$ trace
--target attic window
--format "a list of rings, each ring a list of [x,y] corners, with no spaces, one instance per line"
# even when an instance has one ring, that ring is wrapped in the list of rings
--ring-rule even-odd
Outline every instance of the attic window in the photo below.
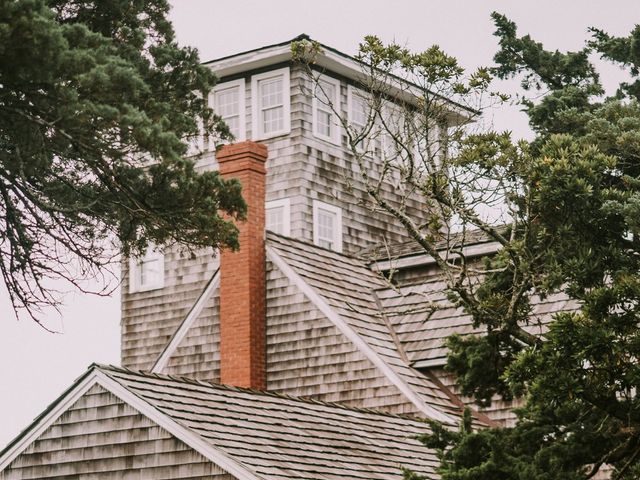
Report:
[[[235,81],[222,83],[214,88],[211,98],[211,105],[214,110],[225,122],[228,126],[236,141],[243,141],[245,138],[245,87],[244,79],[240,79]]]
[[[313,96],[313,125],[314,135],[319,138],[329,141],[335,144],[340,144],[340,131],[336,112],[340,111],[340,81],[325,76],[321,76],[315,86],[315,93]]]
[[[164,286],[164,254],[151,245],[147,249],[144,256],[137,258],[130,258],[129,265],[129,293],[148,291],[163,288]]]
[[[289,68],[277,70],[252,76],[252,92],[253,136],[255,140],[268,138],[289,133],[290,129],[290,101]]]
[[[342,251],[342,223],[341,208],[315,200],[313,201],[313,225],[314,229],[313,233],[314,243],[319,246],[325,248],[340,252]]]
[[[266,220],[266,229],[275,233],[286,236],[290,236],[290,200],[286,198],[277,200],[266,202],[265,206]]]

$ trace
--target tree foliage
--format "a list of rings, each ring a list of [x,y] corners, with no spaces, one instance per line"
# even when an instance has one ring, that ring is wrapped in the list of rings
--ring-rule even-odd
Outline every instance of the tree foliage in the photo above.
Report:
[[[440,267],[452,300],[468,312],[483,335],[450,337],[448,368],[457,374],[463,393],[474,396],[480,405],[489,405],[496,396],[519,401],[517,424],[512,428],[492,428],[474,432],[466,421],[457,433],[434,424],[422,441],[439,451],[444,480],[546,479],[587,479],[610,467],[615,478],[630,479],[640,476],[640,328],[640,54],[640,26],[622,39],[594,29],[591,40],[578,52],[549,51],[529,36],[518,36],[516,25],[504,16],[493,14],[499,45],[494,67],[469,74],[436,46],[418,54],[369,36],[360,47],[367,112],[366,122],[340,117],[371,200],[381,209],[395,216]],[[468,122],[477,119],[484,105],[506,98],[490,91],[491,76],[521,80],[520,100],[536,136],[532,142],[514,141],[508,132],[496,132]],[[620,66],[630,77],[613,96],[607,97],[592,59],[595,54]],[[384,181],[398,179],[398,191],[421,199],[428,208],[417,217],[404,200],[390,204],[381,193]],[[568,298],[566,311],[556,313],[550,322],[542,326],[534,313],[535,303],[557,294]],[[479,232],[500,246],[496,254],[476,261],[465,257],[464,248]],[[301,45],[297,54],[307,62],[310,77],[321,86],[312,46]],[[507,215],[494,221],[485,214],[486,205],[503,205]],[[446,125],[447,139],[433,137],[430,128]],[[380,167],[368,161],[379,152],[383,153]],[[405,478],[417,478],[409,471]]]
[[[236,230],[231,221],[221,218],[219,211],[241,218],[246,211],[239,184],[222,180],[216,172],[198,173],[192,158],[186,158],[188,142],[201,133],[199,123],[209,133],[229,134],[225,126],[204,103],[205,94],[213,85],[216,77],[200,63],[196,50],[177,46],[167,15],[169,7],[165,0],[140,1],[0,0],[0,224],[0,270],[15,308],[24,308],[35,318],[41,308],[58,303],[53,281],[63,279],[82,289],[82,279],[94,277],[112,262],[115,253],[134,254],[143,252],[149,242],[161,246],[176,243],[197,247],[237,246]]]
[[[638,26],[627,38],[615,38],[593,29],[593,39],[581,52],[550,52],[527,36],[518,37],[514,22],[494,13],[499,45],[494,73],[502,78],[521,76],[523,89],[534,89],[540,101],[522,101],[537,137],[528,147],[526,167],[518,172],[522,186],[514,196],[514,222],[509,226],[511,241],[496,257],[486,261],[503,269],[488,275],[483,286],[499,305],[512,298],[512,290],[522,284],[521,313],[510,326],[500,309],[478,324],[489,326],[489,335],[470,339],[451,338],[449,365],[460,375],[464,389],[488,403],[495,392],[523,398],[516,427],[464,433],[441,450],[443,479],[584,479],[593,477],[607,464],[616,478],[636,478],[640,472],[640,403],[636,394],[640,379],[638,360],[640,353],[640,301],[638,206],[640,131],[638,76],[639,58],[633,47],[640,41]],[[520,346],[511,351],[512,329],[531,324],[531,295],[544,297],[561,291],[576,302],[576,311],[557,313],[545,334],[531,341],[519,337]],[[590,57],[596,53],[626,69],[634,81],[622,84],[614,97],[606,97]],[[500,360],[480,366],[479,355]],[[510,250],[526,262],[509,261]]]

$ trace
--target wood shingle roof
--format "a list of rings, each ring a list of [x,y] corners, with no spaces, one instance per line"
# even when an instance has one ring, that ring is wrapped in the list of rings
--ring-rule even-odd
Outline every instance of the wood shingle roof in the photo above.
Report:
[[[136,371],[110,366],[92,365],[87,372],[28,428],[0,454],[0,463],[8,465],[44,431],[84,395],[96,392],[96,385],[119,398],[132,407],[240,480],[306,479],[311,480],[366,479],[402,479],[402,468],[408,468],[428,478],[437,478],[435,472],[438,462],[434,452],[420,443],[416,437],[429,431],[428,425],[418,419],[370,410],[345,407],[341,405],[163,375]]]
[[[402,478],[401,467],[409,468],[429,478],[436,478],[434,471],[438,463],[434,453],[422,445],[415,437],[428,431],[428,425],[416,419],[327,403],[167,376],[130,371],[114,367],[97,367],[129,391],[253,472],[261,479],[283,479],[287,478],[335,480],[348,478],[359,479],[379,479]]]

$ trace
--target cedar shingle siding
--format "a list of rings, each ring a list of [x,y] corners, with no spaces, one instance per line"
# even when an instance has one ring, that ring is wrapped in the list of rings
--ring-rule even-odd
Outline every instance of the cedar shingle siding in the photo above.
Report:
[[[157,479],[189,479],[230,480],[234,479],[212,463],[97,384],[87,392],[0,474],[1,480],[57,478],[73,478],[109,480],[117,480],[150,478]]]

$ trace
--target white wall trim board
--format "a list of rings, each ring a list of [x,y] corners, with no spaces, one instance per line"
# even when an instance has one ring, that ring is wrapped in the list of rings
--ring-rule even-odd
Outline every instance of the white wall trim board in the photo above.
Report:
[[[418,395],[348,324],[340,315],[336,313],[326,301],[299,275],[286,262],[273,247],[266,245],[267,258],[276,265],[287,278],[300,289],[303,294],[367,357],[382,373],[386,377],[423,413],[431,419],[452,425],[457,425],[456,421],[451,417],[426,404]]]
[[[414,255],[404,256],[396,259],[375,261],[370,264],[370,268],[375,271],[385,271],[410,267],[429,265],[437,263],[431,255],[420,253]],[[501,245],[497,242],[489,242],[480,244],[467,246],[463,248],[463,254],[467,257],[475,257],[494,253],[501,249]],[[452,254],[448,259],[455,259],[460,256],[457,254]]]
[[[220,283],[220,269],[218,268],[203,290],[193,306],[165,347],[154,364],[151,370],[152,373],[162,373],[172,355],[173,355],[195,321],[199,316],[203,309],[206,303],[211,297],[213,293]]]

